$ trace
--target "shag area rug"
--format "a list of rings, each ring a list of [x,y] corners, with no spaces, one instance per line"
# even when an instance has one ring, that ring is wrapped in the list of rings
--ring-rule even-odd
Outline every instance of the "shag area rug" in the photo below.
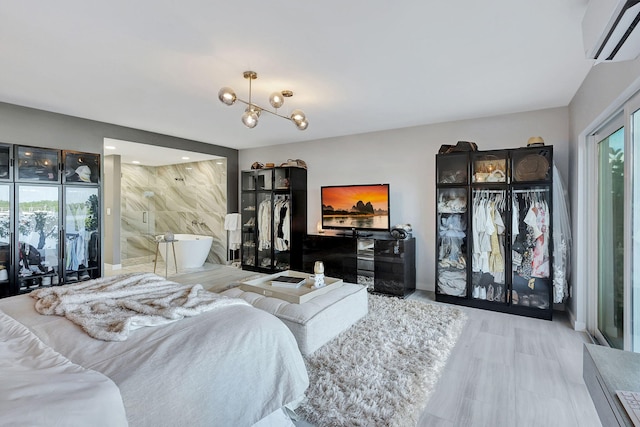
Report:
[[[319,427],[328,426],[415,426],[434,388],[466,321],[466,315],[459,309],[450,306],[369,294],[369,314],[350,328],[305,359],[310,379],[305,401],[295,410],[303,419]]]

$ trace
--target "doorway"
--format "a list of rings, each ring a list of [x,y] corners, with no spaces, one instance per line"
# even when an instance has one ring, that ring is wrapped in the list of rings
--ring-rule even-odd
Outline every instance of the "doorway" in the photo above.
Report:
[[[105,227],[105,251],[114,257],[110,266],[105,256],[105,270],[153,271],[156,256],[157,236],[167,233],[211,237],[213,242],[204,262],[210,264],[224,264],[226,260],[226,233],[223,226],[227,208],[227,167],[226,158],[207,154],[147,145],[129,141],[105,139],[104,147],[105,163]],[[157,262],[162,263],[163,259],[159,257]]]

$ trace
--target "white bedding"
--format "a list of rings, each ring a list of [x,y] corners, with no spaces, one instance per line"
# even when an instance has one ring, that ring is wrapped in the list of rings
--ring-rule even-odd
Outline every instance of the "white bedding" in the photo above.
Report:
[[[91,338],[77,326],[65,318],[57,316],[42,316],[35,311],[33,299],[26,295],[0,299],[0,309],[21,322],[44,342],[76,364],[102,373],[114,381],[120,390],[130,426],[186,425],[193,426],[249,426],[283,406],[302,397],[308,385],[308,378],[305,366],[293,335],[276,317],[247,305],[237,305],[225,307],[158,327],[135,330],[125,342],[106,342]]]
[[[24,326],[0,310],[0,424],[8,426],[80,426],[84,425],[114,427],[127,425],[125,411],[118,388],[110,379],[101,373],[86,369],[71,362],[44,344]]]
[[[174,282],[152,273],[131,273],[117,276],[105,277],[71,285],[42,288],[31,292],[30,296],[36,299],[35,308],[39,314],[64,316],[81,327],[92,337],[107,341],[125,341],[132,331],[142,327],[159,326],[209,311],[225,305],[249,304],[240,299],[226,297],[203,289],[202,285],[185,285]]]

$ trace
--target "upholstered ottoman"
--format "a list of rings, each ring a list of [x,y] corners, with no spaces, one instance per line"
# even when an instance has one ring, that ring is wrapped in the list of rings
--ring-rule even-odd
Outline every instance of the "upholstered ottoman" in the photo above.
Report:
[[[354,284],[344,283],[343,285],[324,294],[316,297],[303,304],[290,303],[276,298],[264,296],[256,293],[243,291],[239,288],[231,288],[220,293],[230,297],[243,299],[255,307],[271,313],[283,321],[292,332],[296,339],[300,350],[303,355],[308,355],[348,328],[368,313],[368,303],[366,287]]]

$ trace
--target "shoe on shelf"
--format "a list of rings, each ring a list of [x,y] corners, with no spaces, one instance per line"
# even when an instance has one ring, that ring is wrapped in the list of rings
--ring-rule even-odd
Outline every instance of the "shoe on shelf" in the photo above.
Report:
[[[519,304],[519,297],[517,291],[513,290],[512,290],[511,294],[512,304],[517,305]]]
[[[494,289],[493,285],[489,285],[487,295],[487,300],[492,301],[494,301]]]
[[[487,291],[486,287],[482,287],[480,288],[479,299],[486,300],[487,298]]]
[[[52,280],[50,276],[46,276],[42,278],[42,286],[50,286],[52,281]]]
[[[543,296],[535,294],[532,294],[529,298],[529,303],[531,307],[542,309],[547,309],[549,306],[548,300],[543,297]]]
[[[78,273],[75,271],[71,271],[73,272],[68,273],[66,277],[66,282],[69,283],[77,282],[78,280]]]
[[[479,286],[475,285],[474,287],[473,285],[472,298],[477,299],[479,298]]]
[[[87,270],[82,270],[84,271],[79,272],[79,280],[84,281],[89,280],[92,278]]]

